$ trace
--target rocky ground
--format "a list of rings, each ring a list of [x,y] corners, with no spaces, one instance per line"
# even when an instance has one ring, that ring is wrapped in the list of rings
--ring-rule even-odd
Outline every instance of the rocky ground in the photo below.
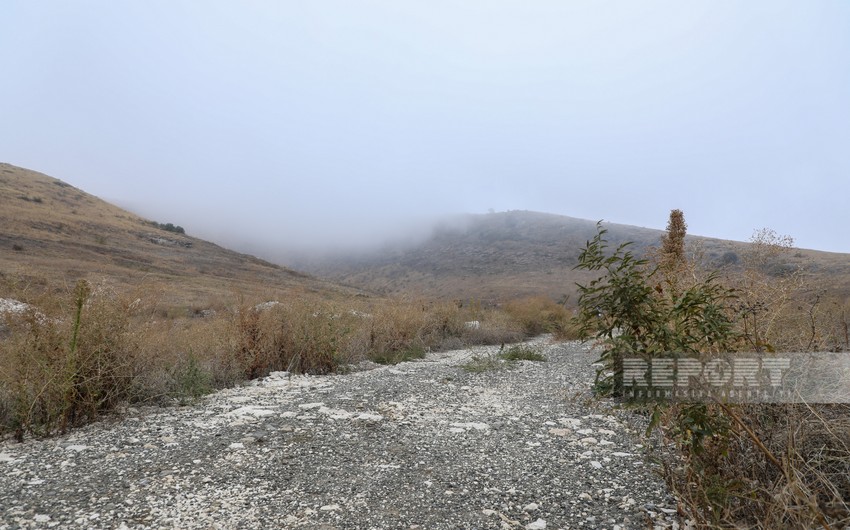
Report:
[[[218,392],[189,407],[127,409],[120,415],[53,439],[0,444],[0,528],[232,528],[420,529],[501,528],[679,528],[674,502],[645,455],[641,437],[645,419],[590,397],[594,355],[580,343],[549,344],[544,337],[534,342],[549,360],[545,362],[521,361],[511,365],[492,360],[498,348],[478,348],[429,355],[425,360],[331,376],[307,377],[278,373],[249,385]]]

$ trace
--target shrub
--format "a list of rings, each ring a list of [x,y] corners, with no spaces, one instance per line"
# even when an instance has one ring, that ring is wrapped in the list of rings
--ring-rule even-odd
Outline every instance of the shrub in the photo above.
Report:
[[[542,361],[546,361],[546,357],[542,354],[538,348],[523,344],[510,346],[507,350],[500,352],[499,357],[507,361],[518,361],[523,360],[540,362]]]
[[[732,405],[718,402],[710,403],[655,405],[648,433],[656,426],[663,440],[678,449],[678,455],[661,452],[667,482],[680,500],[680,508],[701,526],[777,528],[843,527],[850,523],[850,409],[845,405]],[[604,233],[601,227],[582,252],[578,267],[603,274],[580,289],[578,324],[601,340],[603,369],[597,380],[600,393],[618,395],[622,389],[622,360],[625,355],[638,355],[646,359],[678,353],[733,352],[745,349],[773,349],[782,328],[782,315],[787,315],[793,282],[786,277],[769,280],[764,273],[754,274],[760,262],[749,262],[735,292],[720,283],[716,274],[699,275],[694,265],[684,262],[675,266],[653,267],[648,260],[635,258],[624,244],[608,255]],[[817,302],[809,307],[807,325],[813,332],[806,337],[818,337]]]
[[[87,422],[129,397],[127,391],[132,385],[134,357],[127,344],[127,324],[126,313],[113,293],[103,290],[94,293],[87,282],[79,281],[64,314],[47,315],[30,308],[17,318],[9,318],[10,337],[0,342],[0,376],[5,388],[3,415],[0,421],[4,428],[13,430],[19,440],[25,432],[43,435]]]
[[[526,336],[530,337],[546,333],[553,333],[562,338],[567,338],[575,333],[571,323],[572,314],[563,306],[546,297],[540,296],[538,297],[530,297],[512,301],[506,304],[504,308],[505,312],[517,322]]]

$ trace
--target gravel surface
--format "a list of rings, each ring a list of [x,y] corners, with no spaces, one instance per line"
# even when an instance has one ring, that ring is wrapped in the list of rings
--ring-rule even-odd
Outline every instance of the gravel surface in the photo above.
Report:
[[[546,337],[535,340],[548,362],[489,363],[483,372],[463,368],[474,356],[491,360],[499,348],[481,347],[429,355],[425,360],[331,376],[309,377],[277,373],[242,387],[224,390],[185,407],[126,409],[123,414],[51,439],[0,443],[0,528],[215,528],[424,529],[497,528],[680,528],[674,503],[654,468],[645,457],[641,438],[645,419],[590,398],[594,353],[578,342],[550,344]]]

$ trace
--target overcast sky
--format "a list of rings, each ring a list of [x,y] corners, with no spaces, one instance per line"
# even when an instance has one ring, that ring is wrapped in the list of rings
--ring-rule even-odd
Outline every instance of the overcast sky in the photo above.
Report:
[[[683,209],[692,234],[746,240],[761,226],[794,236],[797,246],[850,253],[850,1],[453,0],[225,1],[4,0],[0,6],[0,160],[40,171],[151,218],[184,226],[189,233],[245,250],[280,248],[309,241],[322,246],[377,241],[439,214],[527,209],[664,229],[670,208]]]

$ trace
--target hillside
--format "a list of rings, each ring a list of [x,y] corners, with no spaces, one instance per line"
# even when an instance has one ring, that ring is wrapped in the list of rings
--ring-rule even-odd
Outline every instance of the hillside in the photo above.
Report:
[[[202,307],[221,300],[239,297],[272,299],[295,293],[313,293],[327,297],[356,295],[359,291],[314,278],[251,256],[231,251],[206,241],[173,231],[115,206],[57,179],[19,167],[0,163],[0,280],[15,281],[63,289],[82,278],[122,288],[159,289],[167,305],[179,307]]]
[[[559,300],[566,296],[575,301],[575,282],[587,281],[591,276],[574,270],[581,249],[595,233],[595,221],[528,211],[511,211],[479,215],[468,215],[444,222],[422,243],[410,245],[399,244],[368,254],[332,255],[292,261],[288,264],[325,278],[384,293],[406,293],[452,299],[475,299],[487,301],[499,301],[522,296],[546,295]],[[768,265],[777,274],[794,267],[802,267],[807,277],[846,296],[850,293],[850,255],[795,249]],[[689,236],[688,241],[692,248],[700,248],[703,262],[716,267],[737,267],[749,244],[710,238]],[[632,249],[639,254],[649,247],[658,246],[663,231],[605,222],[611,246],[627,241],[633,242]]]

